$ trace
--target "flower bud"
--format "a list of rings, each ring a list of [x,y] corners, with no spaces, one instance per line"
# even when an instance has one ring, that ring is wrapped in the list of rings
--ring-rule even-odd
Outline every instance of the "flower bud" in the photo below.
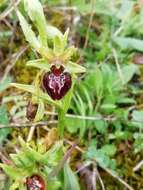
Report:
[[[30,102],[29,100],[27,107],[26,115],[27,119],[31,121],[35,118],[38,107],[38,105],[36,104],[32,104],[31,100]]]

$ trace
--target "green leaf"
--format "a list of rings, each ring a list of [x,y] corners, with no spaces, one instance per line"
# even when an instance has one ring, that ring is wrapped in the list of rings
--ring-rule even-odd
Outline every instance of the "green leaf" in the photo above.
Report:
[[[122,70],[122,73],[124,77],[125,75],[124,80],[124,84],[127,84],[132,78],[135,73],[137,73],[138,69],[137,65],[131,64],[124,66]]]
[[[101,147],[101,149],[96,149],[96,147],[92,146],[90,148],[89,146],[88,152],[87,150],[86,157],[89,159],[95,159],[100,166],[104,168],[108,168],[115,169],[116,165],[115,160],[111,159],[107,153],[103,148],[103,151]]]
[[[29,26],[29,25],[23,16],[18,10],[17,13],[20,23],[21,26],[26,39],[30,44],[30,45],[38,51],[39,51],[40,47],[40,44],[37,38],[36,37],[35,33],[32,31],[31,26]]]
[[[76,176],[71,169],[68,163],[65,163],[64,168],[64,190],[80,190],[80,187]]]
[[[83,118],[86,114],[86,106],[83,100],[79,94],[77,92],[75,97],[74,95],[74,100],[77,108],[81,116],[82,114]],[[82,127],[80,127],[80,133],[79,136],[81,140],[85,134],[86,129],[87,125],[86,127],[86,121],[82,119],[81,121],[82,123]]]
[[[125,21],[126,18],[128,18],[132,11],[132,9],[134,4],[135,3],[129,0],[121,0],[121,7],[118,13],[117,12],[117,17],[122,20]]]
[[[114,156],[116,152],[116,146],[113,144],[107,144],[102,147],[102,150],[106,155],[110,156]]]
[[[134,110],[132,114],[132,124],[134,127],[141,128],[142,130],[143,126],[143,111],[140,111]]]
[[[95,75],[95,85],[94,85],[97,98],[99,96],[101,96],[103,89],[103,79],[102,74],[99,68],[97,67],[96,66]]]
[[[47,46],[47,32],[46,25],[47,25],[43,10],[42,6],[39,0],[24,0],[25,6],[26,9],[30,18],[34,23],[35,21],[35,24],[39,32],[40,38],[40,39],[42,46],[48,47]]]
[[[113,40],[118,46],[124,50],[128,49],[130,50],[134,50],[143,51],[143,40],[138,39],[129,37],[114,37]]]
[[[76,133],[78,129],[82,128],[83,124],[84,123],[80,120],[82,119],[70,118],[66,118],[65,121],[66,126],[67,130],[71,133]]]
[[[107,133],[107,128],[108,126],[106,121],[101,118],[102,119],[96,120],[95,119],[94,124],[96,128],[96,129],[99,133],[103,134]],[[101,117],[101,115],[99,114],[95,115],[98,117]]]
[[[143,111],[135,111],[137,110],[133,111],[132,115],[132,119],[136,121],[143,122]]]
[[[0,124],[4,125],[8,125],[9,122],[7,112],[5,107],[3,106],[1,106],[0,109]],[[8,128],[4,127],[6,128],[0,128],[0,143],[2,143],[2,142],[7,136],[11,131],[11,130],[12,129]]]
[[[134,135],[133,135],[135,140],[134,143],[134,149],[135,153],[138,153],[143,150],[143,134],[139,133],[134,133]]]
[[[138,69],[138,66],[133,64],[131,64],[123,66],[122,71],[123,77],[124,75],[123,79],[123,83],[122,84],[119,78],[118,72],[117,74],[116,72],[116,76],[113,84],[114,86],[118,86],[121,87],[122,85],[123,84],[124,85],[128,83],[132,78],[135,73],[137,73]]]

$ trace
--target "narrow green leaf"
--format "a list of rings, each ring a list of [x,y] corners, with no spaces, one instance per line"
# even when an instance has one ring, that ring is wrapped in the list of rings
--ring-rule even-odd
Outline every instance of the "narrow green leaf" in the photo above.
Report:
[[[30,44],[30,45],[38,51],[40,47],[40,44],[37,38],[36,37],[35,33],[32,31],[31,27],[27,22],[23,16],[18,10],[17,13],[20,23],[21,26],[26,39]]]
[[[26,9],[30,18],[34,23],[35,21],[35,24],[39,32],[40,38],[40,39],[42,46],[47,47],[47,32],[46,25],[47,25],[43,10],[42,6],[39,0],[24,0],[25,6]]]
[[[101,70],[97,67],[96,66],[95,75],[95,87],[94,85],[95,89],[95,90],[97,98],[101,96],[102,96],[103,88],[103,78]]]
[[[86,72],[86,68],[80,65],[73,62],[69,62],[66,67],[66,68],[68,71],[69,72],[75,74],[81,73],[85,73]]]
[[[68,38],[69,32],[69,28],[67,28],[67,29],[63,36],[63,43],[64,49],[67,45]]]
[[[76,176],[71,169],[68,163],[65,163],[64,170],[64,190],[80,190],[80,187]]]
[[[45,109],[44,108],[44,101],[43,103],[42,99],[37,100],[40,101],[38,103],[38,107],[36,115],[34,119],[35,122],[40,121],[43,117]]]
[[[60,38],[62,37],[56,36],[55,36],[53,40],[54,44],[54,53],[57,55],[61,54],[61,52],[62,54],[64,50],[63,39]]]

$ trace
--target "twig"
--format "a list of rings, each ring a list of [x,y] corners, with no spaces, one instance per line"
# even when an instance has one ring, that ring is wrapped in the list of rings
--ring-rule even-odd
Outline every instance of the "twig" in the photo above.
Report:
[[[19,128],[28,127],[34,125],[37,127],[40,127],[42,125],[46,125],[57,124],[57,120],[52,120],[54,121],[49,121],[45,122],[47,121],[36,122],[34,123],[30,122],[24,123],[13,123],[5,125],[1,124],[0,125],[0,129],[3,128]]]
[[[128,189],[130,190],[134,190],[130,185],[121,178],[114,172],[109,169],[106,168],[101,166],[100,164],[100,167],[113,177],[115,178],[121,183]]]
[[[97,169],[97,176],[101,185],[102,190],[105,190],[105,187],[101,177],[99,172],[98,171]]]
[[[83,48],[84,49],[86,49],[88,43],[89,37],[89,32],[93,21],[94,11],[95,6],[94,8],[95,2],[95,0],[91,0],[91,12],[89,20],[89,23],[86,34],[85,41]]]
[[[133,168],[133,172],[136,172],[137,171],[141,168],[143,164],[143,160],[142,160]]]
[[[45,121],[43,121],[34,123],[30,122],[24,123],[11,123],[6,125],[2,124],[0,124],[0,129],[5,128],[20,128],[32,126],[33,124],[37,126],[35,127],[40,127],[41,125],[45,125],[56,124],[59,122],[56,120],[52,120],[47,122]],[[71,114],[71,118],[76,118],[86,120],[84,119],[91,120],[99,120],[110,121],[114,121],[120,118],[110,118],[112,119],[106,118],[91,117],[85,116],[86,117],[82,116],[77,117],[79,116],[78,115],[76,116],[77,115],[72,116]],[[133,122],[139,122],[139,123],[143,121],[135,120],[130,120]],[[123,119],[122,119],[123,121],[125,120]],[[68,117],[70,117],[69,115]]]
[[[21,0],[17,0],[17,2],[13,3],[11,3],[13,4],[9,6],[0,16],[0,20],[2,20],[10,14],[15,8],[16,7],[17,7]]]
[[[75,149],[82,153],[86,152],[79,147],[79,146],[76,146]],[[74,143],[66,139],[63,140],[68,144],[72,146],[73,144]]]
[[[14,59],[11,64],[9,64],[6,68],[3,76],[1,81],[0,82],[3,82],[6,78],[8,74],[18,60],[24,53],[28,48],[30,46],[28,45],[24,47],[17,53],[16,53],[15,57],[13,54],[14,58]]]
[[[56,10],[65,11],[72,11],[70,10],[74,11],[77,11],[77,7],[75,6],[58,6],[60,7],[57,6],[53,8]]]
[[[31,141],[32,138],[36,127],[34,124],[30,129],[29,132],[27,139],[27,142]]]
[[[80,172],[86,168],[87,167],[91,165],[91,162],[89,162],[87,163],[82,166],[76,171],[75,170],[75,174],[79,173]],[[78,145],[76,148],[77,150]]]
[[[115,117],[111,117],[107,116],[109,117],[103,117],[105,118],[101,117],[87,116],[78,115],[70,114],[66,114],[66,117],[71,118],[79,119],[88,120],[94,120],[92,121],[96,120],[100,120],[113,121],[117,119]],[[57,116],[58,114],[59,113],[49,112],[45,112],[45,114],[49,115],[53,115]]]
[[[118,61],[117,53],[115,49],[113,48],[112,50],[115,61],[116,66],[119,74],[120,79],[122,83],[123,85],[124,83],[124,78],[121,70],[120,65]]]
[[[96,190],[96,186],[97,176],[97,172],[96,168],[94,168],[92,174],[92,182],[93,190]]]

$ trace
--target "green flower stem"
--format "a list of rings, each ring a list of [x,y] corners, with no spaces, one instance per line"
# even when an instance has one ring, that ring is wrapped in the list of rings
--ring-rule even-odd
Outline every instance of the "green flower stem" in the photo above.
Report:
[[[64,110],[60,109],[58,112],[58,131],[61,139],[63,139],[64,135],[65,121],[65,116],[66,114]]]

